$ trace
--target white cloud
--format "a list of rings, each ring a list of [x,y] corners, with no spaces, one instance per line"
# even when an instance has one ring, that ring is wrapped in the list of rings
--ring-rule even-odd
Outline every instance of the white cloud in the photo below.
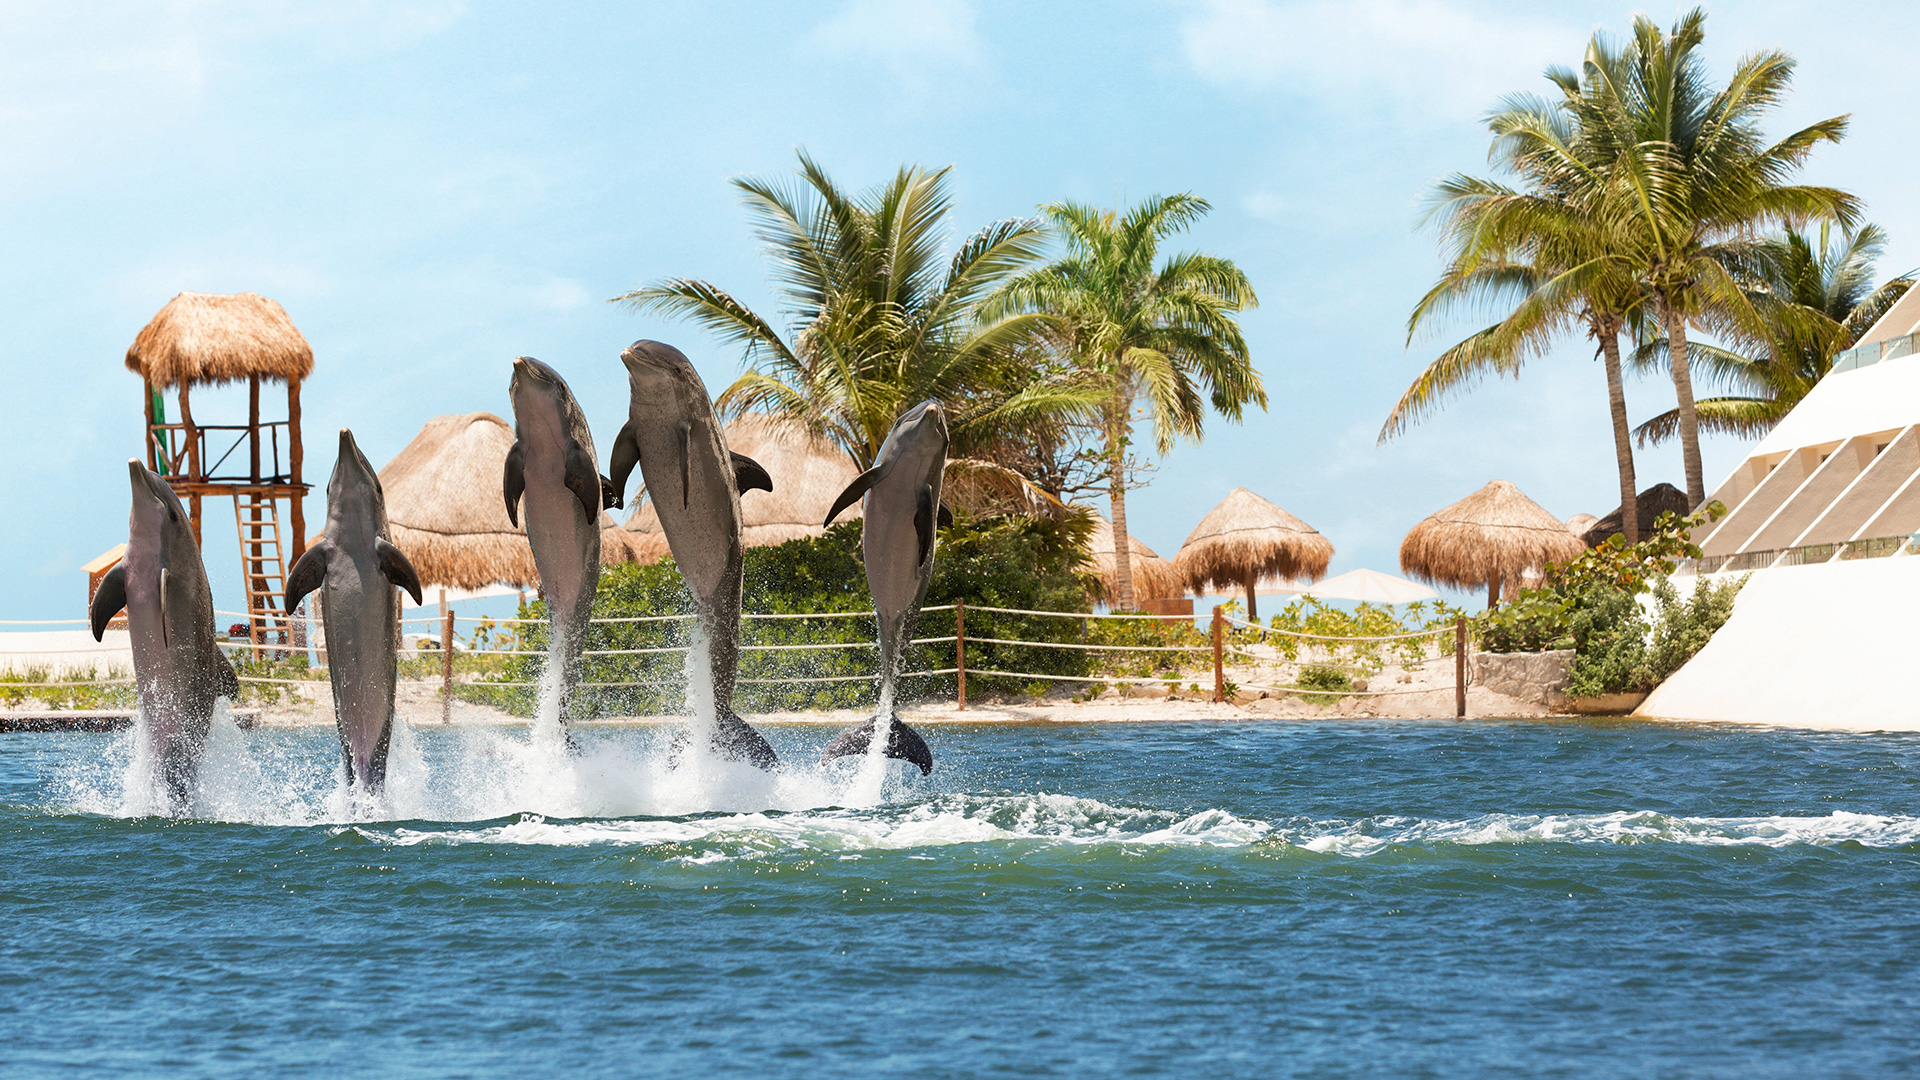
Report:
[[[976,25],[976,13],[969,0],[849,0],[838,12],[811,32],[808,40],[831,55],[879,62],[894,77],[912,86],[924,86],[929,77],[945,70],[973,67],[980,62],[982,48]]]
[[[1518,88],[1547,88],[1539,74],[1548,63],[1577,64],[1588,31],[1571,25],[1553,25],[1521,17],[1486,18],[1441,0],[1203,0],[1179,28],[1185,58],[1201,77],[1225,87],[1256,90],[1277,89],[1321,99],[1359,99],[1368,106],[1386,105],[1400,111],[1476,116],[1488,110],[1499,97]]]

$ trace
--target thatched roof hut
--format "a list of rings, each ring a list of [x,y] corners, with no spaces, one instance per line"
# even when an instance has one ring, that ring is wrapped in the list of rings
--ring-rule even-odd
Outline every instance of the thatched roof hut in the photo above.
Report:
[[[1585,551],[1584,544],[1568,531],[1566,524],[1527,497],[1511,482],[1495,479],[1476,492],[1424,519],[1407,534],[1400,548],[1400,563],[1404,573],[1432,583],[1465,588],[1488,587],[1490,608],[1498,602],[1503,582],[1517,582],[1530,571],[1538,571],[1548,563],[1568,561]]]
[[[1638,534],[1643,540],[1652,533],[1657,520],[1662,513],[1671,512],[1683,518],[1691,511],[1687,495],[1669,483],[1662,482],[1642,491],[1636,497],[1638,513]],[[1581,535],[1586,545],[1591,548],[1624,531],[1622,508],[1616,508],[1613,512],[1594,522]]]
[[[313,350],[278,302],[251,292],[224,295],[182,292],[165,305],[136,337],[125,358],[126,367],[156,388],[172,389],[186,384],[222,384],[256,377],[287,382],[305,380],[313,368]]]
[[[1247,595],[1249,618],[1258,616],[1254,590],[1260,578],[1314,579],[1323,576],[1334,553],[1334,545],[1305,522],[1245,488],[1236,488],[1193,529],[1172,563],[1183,585],[1194,592],[1244,589]]]
[[[1130,571],[1136,597],[1144,599],[1173,598],[1184,595],[1180,580],[1171,562],[1159,556],[1135,536],[1129,535]],[[1105,596],[1110,600],[1117,595],[1115,545],[1111,523],[1106,517],[1095,512],[1088,542],[1088,550],[1092,567],[1100,582]]]
[[[1569,533],[1576,536],[1583,536],[1599,519],[1594,515],[1586,513],[1579,513],[1567,519],[1566,526]]]
[[[424,585],[477,590],[497,583],[532,589],[540,583],[525,532],[508,519],[500,488],[505,458],[515,439],[510,424],[491,413],[437,416],[379,473],[395,544],[408,556]],[[603,513],[602,564],[642,561],[639,547]]]
[[[765,468],[774,483],[774,491],[751,490],[741,494],[742,538],[745,547],[773,546],[791,540],[821,536],[826,531],[823,522],[835,499],[862,471],[841,449],[797,424],[761,414],[747,414],[727,424],[723,433],[728,449],[754,459]],[[652,559],[669,553],[651,498],[636,505],[622,527]],[[837,518],[836,522],[859,519],[862,507],[857,503]]]

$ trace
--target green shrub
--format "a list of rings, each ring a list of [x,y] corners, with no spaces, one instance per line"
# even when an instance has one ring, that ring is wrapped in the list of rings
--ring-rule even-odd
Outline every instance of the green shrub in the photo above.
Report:
[[[1299,695],[1303,700],[1317,704],[1327,704],[1338,700],[1338,694],[1329,694],[1325,691],[1345,692],[1351,691],[1353,684],[1351,675],[1338,668],[1320,665],[1310,665],[1300,668],[1294,684],[1295,688],[1308,691],[1321,691],[1321,693],[1303,693]]]
[[[1497,653],[1530,652],[1572,648],[1570,602],[1543,590],[1527,590],[1511,603],[1483,614],[1475,619],[1475,635],[1481,649]]]

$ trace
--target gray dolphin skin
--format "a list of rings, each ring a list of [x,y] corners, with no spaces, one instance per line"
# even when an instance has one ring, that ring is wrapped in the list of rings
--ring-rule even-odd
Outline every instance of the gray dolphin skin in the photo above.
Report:
[[[733,712],[743,591],[740,490],[772,490],[772,481],[763,468],[749,458],[728,451],[706,387],[687,358],[671,345],[642,339],[622,352],[622,361],[630,376],[630,416],[613,443],[610,465],[614,490],[620,495],[637,463],[677,566],[693,596],[699,631],[707,647],[713,718],[713,749],[723,756],[772,770],[778,760],[767,740]]]
[[[233,668],[217,644],[211,590],[185,508],[169,484],[136,460],[129,460],[132,499],[127,550],[123,560],[105,575],[90,608],[90,625],[96,641],[101,639],[110,620],[122,610],[127,611],[142,726],[172,814],[186,812],[217,698],[237,698],[239,687]]]
[[[620,505],[617,490],[598,474],[594,449],[585,416],[564,380],[550,366],[530,357],[515,358],[510,393],[515,422],[515,441],[508,453],[503,476],[503,493],[510,521],[525,526],[550,617],[552,638],[551,663],[558,663],[559,715],[564,722],[581,675],[582,655],[600,570],[601,538],[599,519],[604,508]]]
[[[328,485],[327,520],[322,539],[296,561],[286,583],[286,610],[291,611],[311,592],[320,591],[336,726],[350,783],[377,794],[384,786],[395,707],[398,633],[394,588],[405,588],[417,605],[424,602],[418,576],[404,554],[392,543],[380,481],[347,428],[340,431],[338,458]]]
[[[952,522],[939,497],[948,446],[948,434],[942,407],[930,399],[899,417],[882,446],[875,465],[855,479],[835,501],[826,524],[864,495],[863,558],[879,626],[881,707],[889,722],[887,756],[911,761],[925,774],[932,772],[933,758],[923,739],[892,713],[900,664],[927,589],[934,558],[937,527]],[[827,758],[865,754],[881,715],[840,733],[825,752]]]

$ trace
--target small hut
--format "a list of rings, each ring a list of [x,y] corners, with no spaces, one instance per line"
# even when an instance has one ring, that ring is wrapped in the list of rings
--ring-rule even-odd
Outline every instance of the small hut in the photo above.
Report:
[[[513,524],[507,516],[501,485],[506,456],[515,438],[510,424],[490,412],[435,417],[379,474],[394,542],[412,563],[424,587],[479,589],[498,584],[535,589],[540,582],[524,529]],[[641,561],[637,544],[602,513],[602,564]]]
[[[1261,577],[1313,580],[1324,575],[1335,550],[1332,544],[1312,527],[1286,511],[1245,488],[1236,488],[1195,527],[1172,562],[1182,585],[1196,593],[1245,589],[1250,619],[1257,616],[1255,589]]]
[[[1504,583],[1521,581],[1530,571],[1536,574],[1549,563],[1569,561],[1585,551],[1585,545],[1568,531],[1567,525],[1527,497],[1512,483],[1495,479],[1480,490],[1424,519],[1407,534],[1400,548],[1400,563],[1404,573],[1429,582],[1463,588],[1487,587],[1490,608],[1498,603]]]
[[[774,491],[753,490],[741,493],[742,539],[746,548],[773,546],[792,540],[824,535],[824,518],[835,500],[861,471],[842,450],[796,423],[762,414],[745,414],[726,425],[723,434],[728,449],[756,460],[773,479]],[[669,553],[650,498],[636,504],[622,527],[650,560]],[[858,502],[835,520],[839,522],[858,519],[862,511]]]
[[[1171,562],[1159,556],[1135,536],[1129,535],[1130,571],[1136,597],[1145,600],[1181,597],[1185,593]],[[1117,596],[1116,551],[1111,523],[1105,516],[1093,512],[1093,529],[1088,538],[1088,550],[1091,562],[1108,600]]]
[[[1669,483],[1662,482],[1640,492],[1636,498],[1638,513],[1638,535],[1643,539],[1649,536],[1661,514],[1671,512],[1683,518],[1691,511],[1687,495]],[[1594,521],[1581,535],[1588,548],[1597,547],[1611,537],[1624,532],[1622,508],[1616,508],[1613,512]]]

